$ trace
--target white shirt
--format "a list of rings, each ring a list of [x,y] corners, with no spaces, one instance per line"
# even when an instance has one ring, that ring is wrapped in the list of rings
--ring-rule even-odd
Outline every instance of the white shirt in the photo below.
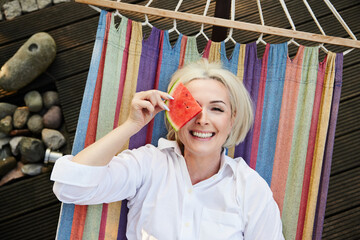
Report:
[[[112,202],[127,199],[129,209],[126,235],[128,239],[209,239],[245,239],[249,240],[260,239],[272,240],[283,239],[281,221],[278,207],[273,198],[272,193],[266,182],[240,158],[233,159],[222,153],[221,160],[221,166],[219,172],[210,178],[196,184],[192,185],[185,161],[176,142],[160,139],[158,148],[151,145],[147,145],[134,150],[127,150],[114,157],[107,166],[86,166],[71,161],[72,156],[68,155],[57,160],[50,179],[54,181],[54,192],[60,201],[67,203],[83,204],[87,205]]]

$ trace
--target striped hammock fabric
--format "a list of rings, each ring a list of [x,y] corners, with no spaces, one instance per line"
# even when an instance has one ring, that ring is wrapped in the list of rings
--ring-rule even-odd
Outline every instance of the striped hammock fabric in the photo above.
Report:
[[[148,39],[143,39],[141,23],[122,17],[120,25],[115,27],[114,14],[103,10],[101,13],[89,71],[72,152],[73,156],[126,120],[130,103],[135,92],[151,89],[166,90],[169,79],[174,72],[185,64],[205,57],[212,61],[221,61],[222,65],[240,78],[248,90],[254,103],[255,121],[254,125],[244,142],[226,152],[233,157],[240,156],[267,181],[279,206],[283,223],[283,232],[286,239],[321,239],[322,230],[329,179],[336,123],[341,90],[343,55],[329,52],[323,61],[319,62],[319,48],[300,46],[294,59],[289,59],[287,43],[279,44],[267,44],[262,58],[257,57],[257,43],[243,44],[236,44],[229,60],[226,55],[225,43],[208,41],[203,54],[199,54],[195,37],[188,37],[180,34],[176,43],[171,47],[168,32],[153,28]],[[57,239],[125,239],[127,210],[125,201],[113,203],[87,206],[68,204],[62,204],[57,235]],[[126,148],[136,148],[149,143],[156,145],[159,138],[167,136],[162,113],[128,141]]]

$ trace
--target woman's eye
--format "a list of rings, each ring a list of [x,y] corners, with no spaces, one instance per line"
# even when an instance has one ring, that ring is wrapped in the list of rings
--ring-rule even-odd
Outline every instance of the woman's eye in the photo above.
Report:
[[[214,111],[224,112],[224,110],[220,108],[215,107],[211,109]]]

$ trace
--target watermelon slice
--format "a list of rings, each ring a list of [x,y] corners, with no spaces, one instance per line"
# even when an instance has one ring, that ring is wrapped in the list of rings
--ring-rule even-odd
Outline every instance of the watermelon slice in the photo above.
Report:
[[[201,107],[198,103],[193,97],[189,91],[184,85],[183,83],[177,80],[172,87],[168,93],[175,99],[166,102],[166,103],[170,110],[165,112],[167,119],[176,132],[200,112],[203,111]]]

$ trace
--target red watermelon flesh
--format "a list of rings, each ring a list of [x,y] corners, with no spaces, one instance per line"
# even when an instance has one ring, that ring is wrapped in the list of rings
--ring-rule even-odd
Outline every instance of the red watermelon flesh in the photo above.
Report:
[[[203,111],[201,107],[198,103],[193,97],[189,91],[184,85],[183,83],[178,80],[174,84],[169,93],[174,99],[166,102],[170,110],[165,113],[168,120],[170,124],[171,124],[175,131],[177,131],[200,112]]]

